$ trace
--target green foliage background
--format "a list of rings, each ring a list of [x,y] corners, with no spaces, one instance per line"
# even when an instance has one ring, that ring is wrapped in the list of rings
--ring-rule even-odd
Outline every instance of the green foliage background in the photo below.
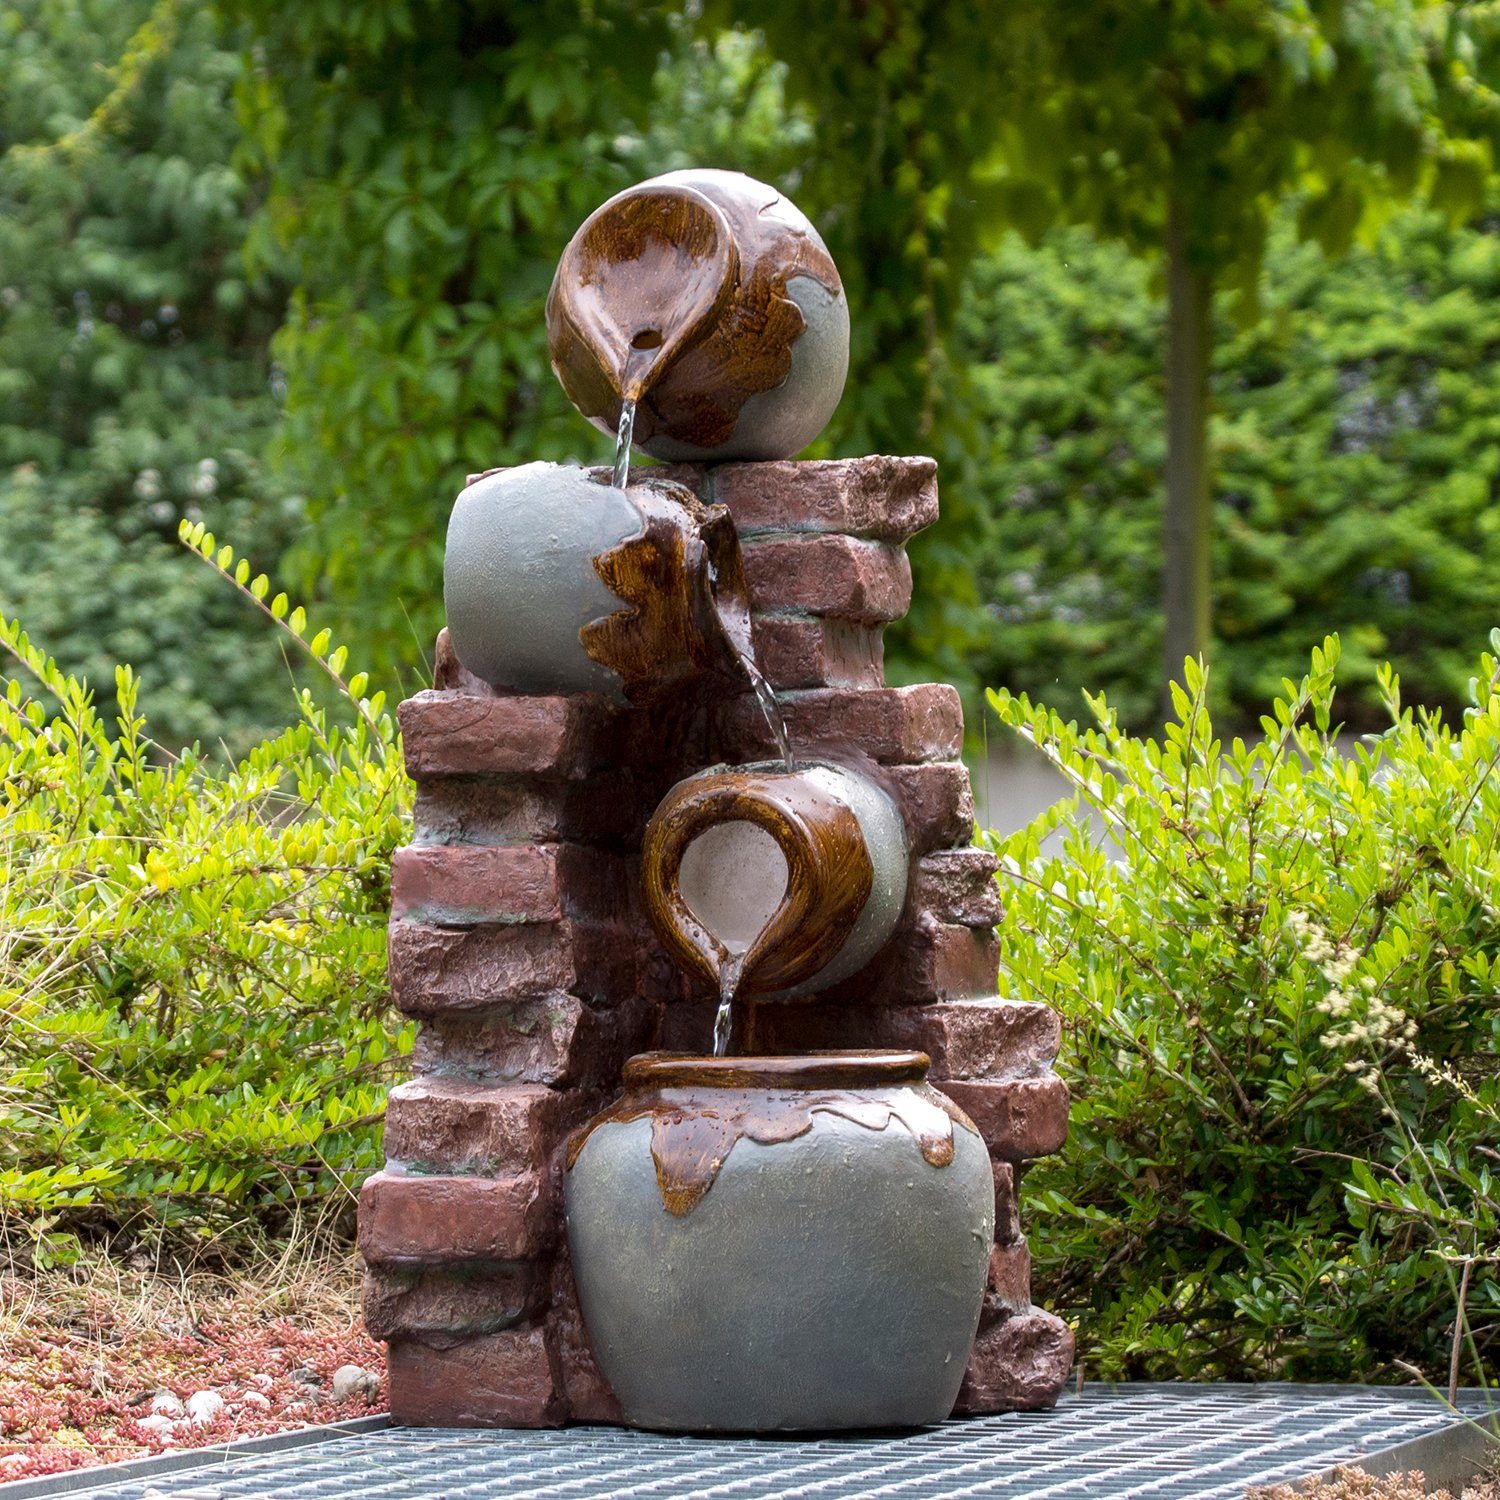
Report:
[[[178,516],[204,517],[262,556],[274,558],[299,529],[300,505],[268,468],[266,450],[279,415],[268,348],[283,300],[273,276],[247,273],[241,253],[259,193],[233,164],[238,135],[232,98],[243,71],[239,49],[203,7],[180,7],[163,35],[142,0],[26,0],[0,9],[0,304],[0,613],[21,617],[66,668],[107,684],[119,660],[142,672],[157,736],[167,745],[226,739],[237,749],[284,719],[287,675],[274,653],[255,647],[251,612],[202,573],[182,567],[175,538]],[[111,74],[123,57],[127,96],[103,127],[87,123],[113,97]]]

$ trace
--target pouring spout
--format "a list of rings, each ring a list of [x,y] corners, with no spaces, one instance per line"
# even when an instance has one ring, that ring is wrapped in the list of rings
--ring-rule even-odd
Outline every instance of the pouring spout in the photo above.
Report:
[[[740,258],[724,211],[694,188],[673,184],[647,185],[612,199],[590,217],[570,243],[560,263],[548,298],[547,317],[554,334],[554,365],[577,380],[606,385],[616,402],[639,401],[682,353],[703,338],[736,284]]]

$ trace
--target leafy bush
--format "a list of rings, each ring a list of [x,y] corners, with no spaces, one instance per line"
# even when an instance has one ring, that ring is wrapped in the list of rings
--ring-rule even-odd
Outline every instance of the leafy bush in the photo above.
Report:
[[[410,1038],[387,1015],[384,942],[390,856],[410,815],[397,735],[380,694],[366,697],[363,676],[342,677],[345,656],[280,596],[261,607],[303,643],[341,690],[353,722],[338,725],[305,689],[294,725],[260,743],[229,769],[191,748],[173,759],[149,740],[132,669],[118,668],[113,724],[84,682],[66,675],[13,624],[0,623],[0,642],[27,674],[7,682],[0,719],[0,1210],[51,1254],[75,1227],[209,1236],[228,1227],[279,1227],[309,1207],[338,1214],[352,1202],[352,1187],[376,1163],[385,1085]],[[224,571],[234,560],[197,526],[186,539]],[[240,562],[234,575],[248,597],[263,602],[270,586]]]
[[[1356,745],[1336,739],[1332,708],[1340,644],[1330,637],[1299,684],[1288,680],[1256,739],[1223,744],[1212,729],[1204,672],[1192,662],[1163,740],[1128,737],[1104,698],[1089,699],[1098,726],[1081,731],[1055,713],[1004,692],[990,694],[1002,722],[1041,749],[1077,788],[1075,797],[994,846],[1002,858],[1004,983],[1016,997],[1046,1001],[1066,1016],[1074,1127],[1068,1148],[1027,1178],[1033,1242],[1043,1290],[1079,1325],[1089,1368],[1106,1376],[1326,1379],[1407,1378],[1411,1366],[1445,1386],[1458,1287],[1466,1280],[1466,1371],[1500,1347],[1500,775],[1500,663],[1484,655],[1461,726],[1401,706],[1395,674],[1379,674],[1392,725]]]

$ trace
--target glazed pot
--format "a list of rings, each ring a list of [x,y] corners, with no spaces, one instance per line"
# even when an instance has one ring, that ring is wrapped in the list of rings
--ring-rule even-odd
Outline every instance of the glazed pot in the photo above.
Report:
[[[872,959],[894,930],[906,900],[908,857],[903,820],[895,802],[868,778],[838,764],[765,762],[712,768],[676,784],[659,805],[647,826],[641,855],[645,912],[674,960],[722,993],[726,971],[732,966],[734,994],[759,999],[801,999],[854,975]]]
[[[710,673],[744,681],[743,660],[751,651],[748,599],[735,529],[724,506],[705,507],[684,486],[650,479],[621,490],[576,467],[535,463],[483,475],[461,492],[451,513],[445,553],[444,592],[449,639],[460,663],[484,681],[508,690],[544,695],[596,691],[618,702],[651,703]]]
[[[583,1314],[596,1357],[631,1426],[687,1431],[768,1431],[920,1426],[945,1420],[954,1404],[978,1322],[993,1232],[994,1189],[987,1149],[966,1116],[925,1082],[928,1060],[922,1053],[834,1052],[795,1057],[704,1057],[648,1053],[626,1063],[624,1096],[570,1141],[565,1178],[567,1236]]]
[[[773,187],[736,172],[691,169],[659,176],[610,198],[585,221],[563,252],[547,302],[547,323],[552,366],[574,406],[604,433],[617,433],[623,399],[635,400],[634,445],[659,459],[711,461],[790,458],[818,436],[836,408],[847,375],[850,319],[839,274],[820,236],[803,214]]]

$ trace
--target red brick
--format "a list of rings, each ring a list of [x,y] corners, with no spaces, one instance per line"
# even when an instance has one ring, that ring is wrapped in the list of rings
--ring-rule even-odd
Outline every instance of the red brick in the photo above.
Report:
[[[752,619],[755,652],[759,666],[774,689],[805,689],[822,687],[877,688],[883,687],[883,639],[879,630],[841,620],[764,615]]]
[[[902,542],[936,520],[938,512],[937,466],[931,458],[872,456],[842,460],[765,462],[721,465],[712,471],[712,499],[728,506],[739,530],[749,533],[766,530],[839,532]]]
[[[550,781],[533,777],[446,776],[424,778],[417,787],[414,817],[418,845],[495,844],[562,841],[594,844],[635,846],[651,808],[639,806],[635,779],[625,772],[603,773],[576,781]]]
[[[917,855],[971,843],[975,833],[975,811],[968,770],[960,760],[948,760],[930,764],[888,767],[886,779],[901,809],[911,852]]]
[[[742,551],[752,607],[757,613],[791,613],[838,618],[873,626],[899,619],[910,608],[912,585],[910,562],[899,546],[836,535],[805,535],[747,542]]]
[[[969,1115],[994,1156],[1013,1161],[1044,1156],[1060,1150],[1067,1137],[1069,1097],[1065,1083],[1054,1074],[1002,1080],[940,1080],[935,1085]]]
[[[962,743],[962,708],[958,693],[947,685],[926,684],[902,688],[870,690],[826,689],[782,693],[779,699],[794,748],[804,755],[819,755],[848,750],[882,763],[905,763],[940,760],[957,755]],[[774,746],[754,698],[747,694],[727,706],[722,723],[729,738],[748,755],[767,757],[774,754]]]
[[[955,1414],[973,1415],[1005,1411],[1046,1409],[1052,1407],[1067,1381],[1074,1357],[1073,1331],[1052,1314],[1034,1308],[1002,1320],[981,1333],[976,1340],[955,1408]]]
[[[996,1199],[995,1238],[1000,1245],[1009,1245],[1021,1241],[1022,1233],[1019,1211],[1019,1181],[1016,1165],[1002,1159],[991,1159]]]
[[[656,1044],[656,1007],[639,995],[627,994],[610,1007],[594,1007],[567,993],[553,995],[478,1012],[451,1012],[422,1025],[411,1060],[418,1073],[464,1077],[491,1082],[524,1082],[550,1084],[559,1087],[616,1085],[625,1059]]]
[[[579,776],[602,764],[610,753],[617,715],[604,699],[590,694],[559,697],[516,695],[483,698],[448,692],[426,691],[404,701],[398,711],[408,772],[415,779],[447,775],[527,774],[565,778]]]
[[[564,917],[621,918],[629,911],[631,888],[624,859],[599,850],[568,844],[448,845],[417,844],[397,850],[392,861],[392,916],[443,925],[495,922],[557,922]]]
[[[1031,1259],[1026,1242],[1022,1239],[1009,1244],[997,1243],[992,1247],[980,1320],[980,1329],[985,1329],[1002,1318],[1026,1311],[1030,1305],[1030,1285]]]
[[[448,630],[444,627],[438,632],[434,654],[433,687],[437,690],[488,698],[501,696],[497,690],[464,667],[453,650]]]
[[[558,1227],[555,1200],[546,1174],[531,1170],[501,1178],[411,1175],[387,1170],[368,1177],[361,1191],[358,1220],[358,1244],[363,1257],[371,1265],[445,1264],[468,1261],[502,1262],[530,1259],[548,1250],[555,1241]]]
[[[558,1426],[567,1419],[566,1399],[554,1379],[542,1329],[531,1327],[472,1338],[444,1350],[413,1339],[401,1339],[389,1345],[390,1413],[395,1424],[417,1426],[544,1427]]]
[[[373,1338],[388,1341],[412,1337],[438,1349],[449,1348],[476,1335],[496,1333],[522,1323],[544,1312],[548,1301],[548,1278],[536,1264],[494,1266],[367,1268],[363,1283],[363,1312],[366,1329]]]
[[[553,1270],[552,1311],[546,1326],[548,1345],[565,1394],[570,1418],[574,1421],[623,1424],[624,1418],[617,1399],[600,1371],[581,1315],[568,1254],[559,1254]]]
[[[999,890],[995,878],[999,863],[996,856],[982,849],[963,848],[933,852],[919,859],[913,868],[907,910],[911,916],[928,915],[939,921],[984,928],[995,926],[1001,915]]]
[[[992,931],[926,921],[919,927],[899,932],[861,972],[821,993],[819,999],[825,1005],[845,1004],[886,1009],[923,1005],[939,1000],[955,1000],[994,995],[999,965],[999,945]]]
[[[1057,1055],[1061,1028],[1057,1014],[1044,1004],[996,999],[964,999],[891,1011],[881,1039],[889,1044],[927,1052],[932,1059],[934,1080],[965,1080],[1020,1076],[1047,1069]]]
[[[570,920],[546,925],[487,925],[467,929],[445,928],[406,921],[393,921],[388,929],[389,979],[395,1004],[406,1014],[421,1016],[449,1011],[488,1008],[563,992],[605,1000],[634,992],[636,943],[625,929]]]
[[[555,1151],[569,1130],[587,1118],[599,1097],[577,1089],[560,1091],[541,1084],[497,1084],[442,1077],[420,1077],[392,1088],[387,1103],[383,1146],[389,1159],[426,1172],[502,1175],[549,1168]]]

